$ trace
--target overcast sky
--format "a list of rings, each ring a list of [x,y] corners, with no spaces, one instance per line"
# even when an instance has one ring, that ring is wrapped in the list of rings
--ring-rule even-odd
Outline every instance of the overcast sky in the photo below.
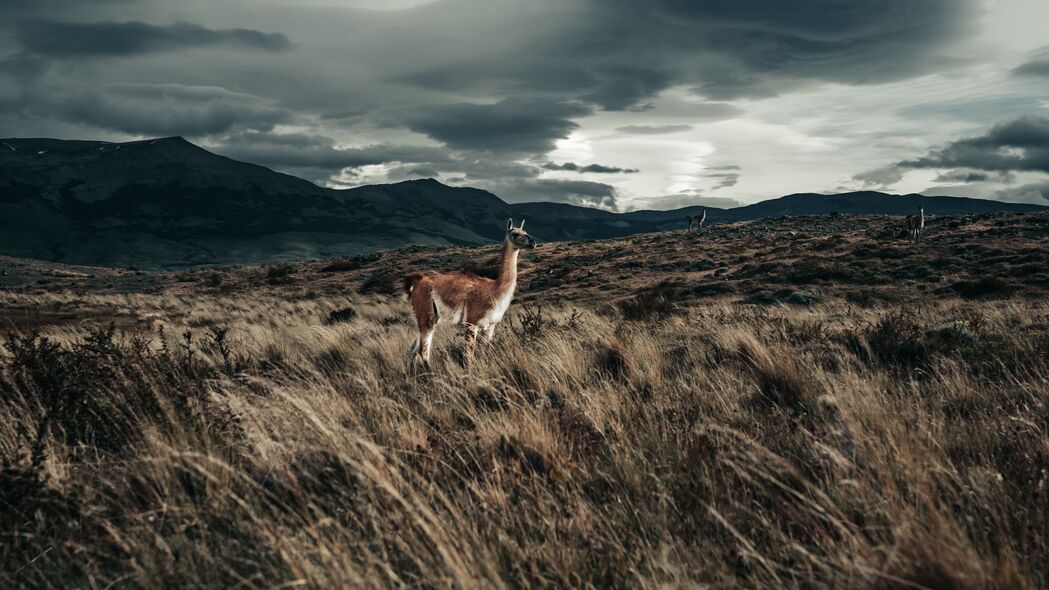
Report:
[[[510,201],[550,200],[618,209],[669,208],[700,203],[725,206],[799,192],[834,192],[859,189],[950,194],[1049,204],[1049,3],[1045,0],[558,0],[180,0],[0,0],[0,136],[119,140],[179,135],[224,155],[251,161],[337,187],[431,177],[449,184],[483,187]]]

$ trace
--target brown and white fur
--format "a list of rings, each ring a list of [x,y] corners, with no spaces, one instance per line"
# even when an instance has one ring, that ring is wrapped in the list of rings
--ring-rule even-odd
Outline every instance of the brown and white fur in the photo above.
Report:
[[[910,215],[906,217],[907,226],[912,240],[917,241],[924,228],[925,223],[924,208],[920,207],[918,215]]]
[[[704,207],[700,215],[688,216],[687,215],[686,220],[688,224],[688,230],[693,229],[694,225],[698,225],[699,228],[702,229],[706,218],[706,210]]]
[[[428,368],[433,334],[437,324],[448,323],[465,326],[467,330],[467,349],[464,363],[468,368],[472,359],[478,334],[483,332],[487,341],[491,340],[495,329],[508,309],[516,287],[518,251],[535,247],[536,241],[523,230],[524,222],[516,229],[508,219],[502,250],[500,271],[497,279],[493,280],[470,273],[438,274],[411,273],[403,278],[403,287],[411,303],[419,331],[418,338],[411,348],[410,363],[413,368],[420,361]]]

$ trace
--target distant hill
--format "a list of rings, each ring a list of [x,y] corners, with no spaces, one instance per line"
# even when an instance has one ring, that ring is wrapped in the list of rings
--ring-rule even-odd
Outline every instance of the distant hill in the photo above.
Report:
[[[924,207],[926,215],[966,215],[999,212],[1029,212],[1049,209],[1041,206],[961,197],[936,197],[913,194],[896,196],[874,191],[861,191],[828,195],[809,193],[799,193],[724,211],[721,217],[727,220],[738,221],[769,217],[815,215],[824,215],[834,213],[864,215],[878,214],[885,215],[914,215],[920,207]]]
[[[506,217],[527,218],[529,231],[542,241],[610,238],[683,227],[684,216],[700,211],[698,207],[675,210],[619,213],[555,203],[508,204],[487,191],[449,186],[431,179],[338,190],[319,187],[308,181],[217,155],[178,137],[119,143],[41,139],[0,139],[0,254],[74,264],[168,268],[216,264],[253,264],[339,257],[411,245],[478,245],[500,240]],[[1045,207],[952,197],[892,196],[872,191],[835,195],[797,194],[734,209],[708,209],[708,223],[726,223],[768,217],[845,213],[900,215],[913,213],[921,202],[930,216],[1041,210]]]

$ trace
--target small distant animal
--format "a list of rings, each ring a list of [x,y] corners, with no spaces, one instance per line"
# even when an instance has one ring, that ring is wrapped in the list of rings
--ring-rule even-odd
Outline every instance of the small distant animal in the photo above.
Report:
[[[703,208],[701,213],[697,215],[685,217],[688,224],[688,230],[692,230],[694,226],[698,225],[698,227],[702,229],[706,218],[706,210],[707,209]]]
[[[910,234],[912,241],[917,241],[924,228],[925,223],[924,208],[920,207],[918,215],[910,215],[906,217],[907,228]]]
[[[524,229],[524,221],[515,229],[511,218],[506,225],[506,233],[502,247],[500,271],[497,279],[490,279],[471,273],[431,274],[413,272],[403,278],[403,287],[411,304],[418,328],[418,336],[409,353],[409,365],[413,371],[420,362],[428,370],[432,339],[435,327],[442,322],[465,326],[467,334],[467,348],[463,363],[468,369],[472,361],[478,333],[484,332],[486,343],[491,341],[496,327],[508,309],[516,287],[518,254],[521,249],[534,249],[537,243]]]

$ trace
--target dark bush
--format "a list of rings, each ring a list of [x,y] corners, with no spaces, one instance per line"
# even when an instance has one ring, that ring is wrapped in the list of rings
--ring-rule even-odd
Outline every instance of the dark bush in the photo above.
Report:
[[[866,341],[875,359],[885,364],[911,368],[926,365],[929,360],[929,352],[923,339],[924,331],[921,325],[906,313],[901,312],[884,317],[866,330]]]
[[[350,258],[334,261],[319,269],[319,272],[325,273],[346,272],[360,269],[378,260],[379,256],[374,254],[354,256]]]
[[[990,276],[968,281],[960,281],[953,284],[951,288],[961,296],[968,299],[997,296],[1007,296],[1017,291],[1018,286],[999,277]]]
[[[517,324],[517,328],[515,331],[520,338],[524,340],[534,340],[542,337],[548,326],[548,322],[543,316],[541,306],[534,307],[528,306],[523,306],[521,312],[515,314],[514,318]]]
[[[698,260],[692,260],[685,269],[686,271],[697,272],[708,271],[718,266],[718,262],[715,262],[709,258],[701,258]]]
[[[750,292],[741,302],[754,305],[771,305],[775,304],[779,301],[774,293],[764,289],[761,289]]]
[[[675,301],[679,295],[679,289],[675,284],[663,283],[640,291],[636,295],[619,303],[619,308],[625,319],[639,321],[662,318],[671,315],[676,309]]]
[[[173,417],[182,418],[181,422],[194,423],[206,428],[219,424],[210,417],[206,420],[192,419],[201,414],[207,398],[205,380],[214,376],[215,369],[197,359],[197,347],[187,332],[176,352],[165,347],[159,351],[151,351],[142,338],[118,339],[112,322],[108,327],[99,327],[71,345],[63,346],[35,333],[10,336],[6,342],[5,379],[0,380],[0,400],[33,409],[39,414],[34,421],[41,431],[31,434],[36,441],[48,434],[73,447],[85,444],[95,452],[128,453],[143,434],[143,424],[166,424]],[[162,403],[157,393],[160,386],[179,395],[173,403]],[[225,333],[212,343],[221,350],[225,348]]]
[[[401,276],[398,272],[385,269],[379,269],[374,272],[365,279],[359,286],[357,290],[359,294],[371,294],[394,295],[402,293],[397,284]]]
[[[326,323],[330,325],[343,322],[347,322],[357,317],[357,313],[355,309],[351,307],[347,307],[342,309],[332,310],[329,314]]]
[[[754,372],[758,385],[760,394],[754,401],[765,403],[780,407],[796,414],[811,412],[812,403],[807,381],[799,372],[796,366],[785,364],[753,365]]]
[[[624,349],[621,343],[617,341],[601,343],[598,348],[596,361],[597,367],[600,373],[618,381],[627,381],[636,372],[636,368]]]
[[[552,476],[557,464],[541,450],[524,443],[514,436],[507,437],[503,435],[498,443],[497,450],[499,457],[505,461],[517,464],[522,473],[544,476]]]
[[[819,301],[818,297],[811,292],[802,290],[803,291],[794,291],[789,294],[786,299],[786,302],[797,305],[807,306],[815,304]]]
[[[11,585],[6,587],[45,587],[40,569],[26,568],[43,554],[61,555],[68,561],[76,560],[75,556],[68,554],[66,536],[80,534],[97,539],[91,550],[96,551],[107,544],[105,532],[82,519],[82,511],[74,496],[66,496],[50,486],[38,456],[28,461],[7,459],[0,463],[0,530],[5,531],[3,549],[0,553],[0,580],[18,579],[18,586]],[[74,529],[69,523],[79,523]]]
[[[726,281],[712,281],[696,284],[688,289],[688,294],[695,297],[715,297],[725,295],[734,294],[736,290],[735,286]]]
[[[290,265],[276,265],[268,268],[265,274],[266,282],[270,284],[285,284],[291,282],[291,278],[295,272],[295,268]]]
[[[486,278],[497,279],[501,268],[501,260],[498,256],[479,259],[471,259],[462,266],[462,271],[478,275]]]
[[[927,332],[926,336],[931,344],[933,344],[938,351],[945,352],[972,347],[978,343],[979,339],[978,335],[962,322],[951,322],[939,326]]]
[[[757,406],[781,408],[794,415],[808,414],[814,406],[811,379],[807,377],[799,364],[793,358],[774,355],[755,342],[741,341],[737,350],[727,352],[735,356],[753,375],[758,387],[758,393],[749,401]]]
[[[562,321],[545,317],[541,306],[532,306],[524,305],[520,312],[515,314],[512,320],[515,325],[514,331],[522,340],[527,341],[539,339],[550,330],[575,331],[581,326],[582,314],[577,310],[573,310],[568,318]]]

